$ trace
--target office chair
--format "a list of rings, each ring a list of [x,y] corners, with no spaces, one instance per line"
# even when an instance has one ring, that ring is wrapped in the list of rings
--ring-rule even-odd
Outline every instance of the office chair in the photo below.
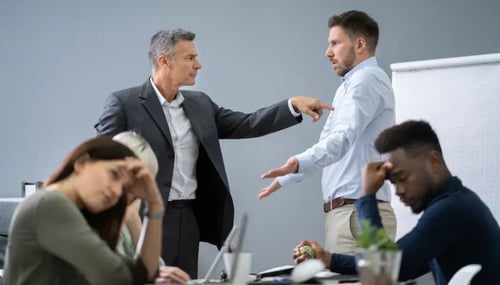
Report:
[[[469,285],[472,278],[482,269],[481,265],[477,264],[472,264],[464,266],[460,269],[453,275],[448,284],[449,285]]]

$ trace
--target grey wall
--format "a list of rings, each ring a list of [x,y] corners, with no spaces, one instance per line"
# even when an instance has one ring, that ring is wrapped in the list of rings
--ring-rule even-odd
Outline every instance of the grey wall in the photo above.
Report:
[[[500,0],[470,1],[443,0],[399,1],[281,0],[141,1],[0,0],[0,84],[1,88],[0,121],[1,138],[0,161],[1,197],[20,196],[21,180],[44,180],[66,153],[80,141],[95,134],[92,127],[101,111],[104,98],[111,91],[142,83],[149,75],[146,53],[150,36],[161,28],[181,27],[195,31],[198,35],[196,41],[203,67],[194,88],[204,90],[218,103],[226,107],[246,111],[298,94],[316,96],[329,103],[339,82],[324,57],[327,40],[327,20],[329,16],[350,9],[363,9],[377,19],[381,27],[381,37],[378,52],[379,62],[389,74],[389,64],[396,62],[500,52],[500,40],[498,36]],[[259,179],[260,174],[269,168],[280,165],[291,155],[303,150],[316,141],[325,119],[313,125],[308,118],[301,125],[264,138],[239,141],[223,141],[223,150],[236,207],[237,221],[243,212],[249,212],[250,222],[245,248],[254,252],[254,271],[273,266],[292,263],[291,250],[301,239],[316,239],[323,243],[323,215],[321,209],[319,174],[300,184],[285,189],[262,201],[256,199],[257,192],[268,183]],[[203,245],[200,257],[200,271],[204,273],[215,252],[215,247]]]

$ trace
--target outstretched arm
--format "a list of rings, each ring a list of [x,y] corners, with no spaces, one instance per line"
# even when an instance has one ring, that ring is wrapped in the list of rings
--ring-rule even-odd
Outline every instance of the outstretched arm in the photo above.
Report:
[[[313,120],[315,122],[320,119],[323,113],[323,110],[328,110],[332,111],[335,109],[330,105],[326,104],[322,102],[318,99],[304,96],[295,96],[290,99],[290,101],[295,110],[296,111],[310,116]]]
[[[258,199],[263,199],[279,189],[286,184],[293,182],[302,180],[302,175],[297,175],[294,177],[288,174],[296,173],[298,169],[298,161],[294,157],[290,157],[284,165],[280,167],[272,169],[268,171],[261,176],[262,179],[269,178],[276,178],[268,186],[264,187],[258,195]]]

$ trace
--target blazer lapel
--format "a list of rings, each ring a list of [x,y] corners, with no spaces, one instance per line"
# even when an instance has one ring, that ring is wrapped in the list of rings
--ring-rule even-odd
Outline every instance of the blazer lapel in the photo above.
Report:
[[[143,101],[142,100],[142,104],[147,112],[152,118],[155,123],[160,130],[164,137],[173,148],[172,140],[165,115],[162,108],[157,96],[148,78],[148,80],[142,85],[142,91],[140,97]]]

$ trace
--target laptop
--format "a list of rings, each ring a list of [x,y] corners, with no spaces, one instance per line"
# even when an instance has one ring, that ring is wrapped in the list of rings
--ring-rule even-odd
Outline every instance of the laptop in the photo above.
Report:
[[[235,224],[223,243],[223,245],[214,259],[205,275],[202,279],[194,279],[189,281],[188,284],[205,284],[214,283],[231,282],[231,280],[220,280],[213,282],[210,278],[213,272],[220,261],[224,253],[229,252],[233,252],[234,256],[229,276],[234,276],[235,271],[238,261],[238,256],[241,251],[242,246],[245,233],[247,225],[248,218],[246,213],[244,213],[239,227]],[[231,243],[236,236],[237,236],[234,249],[231,248]],[[237,233],[239,228],[238,236]]]
[[[235,276],[237,271],[239,259],[239,254],[241,253],[244,239],[246,232],[247,225],[248,221],[248,216],[245,212],[242,216],[242,220],[241,220],[239,233],[234,250],[232,250],[233,256],[232,264],[231,267],[231,271],[229,275],[231,277],[227,280],[224,281],[231,284]]]
[[[228,235],[217,255],[215,257],[204,277],[201,279],[194,279],[189,281],[188,284],[204,284],[208,283],[209,279],[216,267],[225,252],[229,251],[231,241],[235,235],[237,230],[237,226],[235,224],[232,229]]]

